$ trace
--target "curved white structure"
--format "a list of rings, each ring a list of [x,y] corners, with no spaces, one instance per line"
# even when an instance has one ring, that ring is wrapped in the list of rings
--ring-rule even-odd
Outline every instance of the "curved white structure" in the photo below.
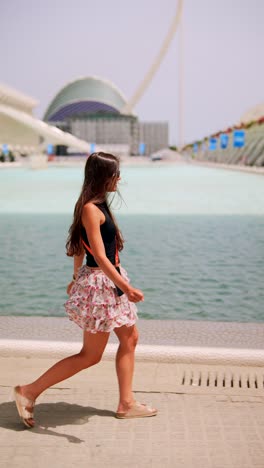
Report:
[[[123,94],[114,84],[109,81],[96,76],[87,76],[78,78],[66,84],[56,95],[49,105],[44,116],[44,120],[48,122],[57,122],[63,120],[68,117],[81,113],[92,113],[103,112],[120,113],[122,108],[126,105],[127,101]]]
[[[90,143],[79,139],[68,133],[62,131],[57,128],[37,119],[32,115],[33,109],[39,102],[5,85],[0,84],[0,145],[7,143],[11,149],[33,153],[37,151],[41,145],[49,143],[59,145],[67,145],[83,152],[90,152]]]
[[[132,97],[127,104],[122,110],[122,113],[130,114],[135,106],[142,96],[149,85],[155,74],[160,66],[163,59],[173,39],[181,20],[182,13],[183,7],[183,0],[178,0],[178,4],[176,13],[170,28],[158,54],[151,66],[144,79]]]
[[[49,143],[60,145],[68,145],[85,152],[90,152],[90,143],[79,139],[68,133],[64,132],[57,128],[49,125],[42,121],[37,119],[30,115],[13,108],[6,106],[0,104],[0,143],[4,139],[12,144],[20,143],[38,145],[39,137],[41,137]]]
[[[5,84],[0,83],[0,103],[17,109],[27,113],[32,114],[33,109],[38,105],[38,101],[18,91],[13,89]]]

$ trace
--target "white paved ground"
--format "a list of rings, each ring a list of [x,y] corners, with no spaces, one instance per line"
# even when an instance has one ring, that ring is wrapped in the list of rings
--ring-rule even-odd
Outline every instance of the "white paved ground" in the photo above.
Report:
[[[118,396],[118,392],[114,361],[104,360],[97,365],[52,388],[42,395],[36,407],[35,414],[37,421],[37,427],[31,430],[24,429],[18,418],[13,400],[9,401],[10,391],[13,385],[32,380],[54,363],[54,359],[26,358],[0,358],[1,387],[0,391],[0,466],[6,468],[24,467],[31,468],[105,467],[118,468],[168,468],[264,468],[264,396],[232,395],[214,394],[177,394],[172,384],[170,389],[165,376],[171,374],[171,364],[166,363],[136,362],[134,389],[136,398],[142,402],[150,403],[159,409],[158,415],[151,418],[131,420],[119,420],[114,417]],[[167,387],[166,392],[160,389]]]

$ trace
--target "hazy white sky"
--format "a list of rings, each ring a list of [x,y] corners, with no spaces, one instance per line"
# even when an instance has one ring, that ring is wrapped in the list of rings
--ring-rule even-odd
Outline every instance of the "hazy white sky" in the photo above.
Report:
[[[16,88],[38,99],[40,103],[35,113],[41,119],[51,99],[67,81],[86,75],[96,75],[113,81],[129,99],[132,95],[152,62],[166,34],[177,5],[177,0],[23,0],[0,0],[0,48],[1,66],[0,81]],[[263,59],[264,37],[264,0],[185,0],[184,11],[185,46],[184,95],[185,111],[184,116],[185,142],[189,142],[236,123],[245,111],[264,101],[264,63]],[[135,112],[141,120],[168,120],[170,127],[170,142],[175,144],[178,140],[178,33],[175,38],[160,68],[147,91],[136,107]]]

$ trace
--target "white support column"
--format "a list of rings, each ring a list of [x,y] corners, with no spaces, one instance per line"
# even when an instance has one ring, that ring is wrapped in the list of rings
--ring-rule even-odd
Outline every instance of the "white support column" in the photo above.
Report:
[[[178,87],[178,142],[178,146],[180,152],[184,146],[184,105],[185,101],[184,96],[184,26],[183,22],[184,20],[182,14],[181,19],[179,26],[179,65],[178,82],[179,80]]]

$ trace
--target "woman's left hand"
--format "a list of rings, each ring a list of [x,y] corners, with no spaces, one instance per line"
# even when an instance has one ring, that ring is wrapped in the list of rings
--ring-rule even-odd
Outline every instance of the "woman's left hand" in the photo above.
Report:
[[[136,303],[142,301],[144,301],[144,295],[142,291],[140,289],[134,288],[130,285],[126,292],[128,298],[130,302],[132,302]]]
[[[72,281],[68,284],[67,289],[67,294],[70,295],[70,292],[72,287],[74,283],[74,281]]]

